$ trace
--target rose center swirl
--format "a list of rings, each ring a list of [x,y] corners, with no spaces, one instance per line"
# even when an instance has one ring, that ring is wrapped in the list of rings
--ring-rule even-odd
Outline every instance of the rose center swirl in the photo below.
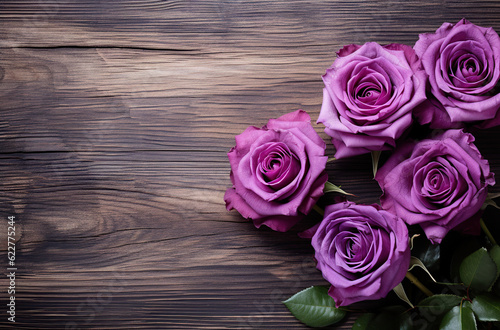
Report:
[[[257,160],[258,165],[257,166],[258,179],[264,184],[275,190],[278,190],[289,184],[296,176],[300,170],[300,162],[297,157],[289,148],[285,143],[279,142],[272,143],[269,143],[260,153]]]
[[[351,275],[362,276],[370,272],[381,265],[386,262],[387,256],[388,246],[390,246],[390,240],[388,234],[383,229],[371,227],[368,223],[349,228],[346,228],[333,239],[330,248],[330,254],[334,257],[335,263]]]
[[[489,69],[492,59],[487,55],[478,42],[470,40],[465,42],[452,44],[446,47],[442,55],[441,61],[443,69],[447,68],[442,72],[446,74],[445,80],[449,83],[456,89],[463,92],[476,92],[476,89],[486,85],[491,81],[491,73]]]
[[[439,156],[436,160],[430,162],[418,170],[417,171],[414,177],[414,186],[425,203],[434,208],[441,208],[451,204],[457,200],[462,194],[467,185],[464,181],[462,176],[455,166],[449,160]]]

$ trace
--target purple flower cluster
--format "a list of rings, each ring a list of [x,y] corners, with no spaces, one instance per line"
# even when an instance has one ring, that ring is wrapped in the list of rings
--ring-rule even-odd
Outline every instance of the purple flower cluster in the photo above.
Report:
[[[402,281],[409,267],[410,255],[408,227],[419,224],[432,244],[439,244],[448,232],[476,218],[486,199],[488,187],[496,184],[488,163],[474,144],[474,137],[466,131],[468,127],[487,128],[500,124],[500,37],[493,29],[477,26],[464,19],[454,25],[445,23],[434,33],[420,35],[414,47],[398,44],[381,45],[371,42],[361,45],[348,45],[341,49],[332,65],[323,76],[324,85],[322,106],[317,122],[322,123],[336,150],[335,158],[343,158],[385,150],[392,153],[374,177],[382,189],[380,205],[357,205],[349,201],[326,206],[323,221],[309,231],[318,268],[331,286],[329,293],[339,307],[357,302],[383,298]],[[272,120],[262,128],[250,127],[236,137],[236,146],[228,153],[233,186],[227,190],[224,197],[227,209],[236,209],[243,217],[253,220],[256,227],[265,225],[276,231],[287,231],[309,213],[322,195],[328,177],[325,169],[327,160],[325,142],[316,132],[307,113],[299,110]],[[422,140],[409,140],[410,129],[418,124],[441,130]]]

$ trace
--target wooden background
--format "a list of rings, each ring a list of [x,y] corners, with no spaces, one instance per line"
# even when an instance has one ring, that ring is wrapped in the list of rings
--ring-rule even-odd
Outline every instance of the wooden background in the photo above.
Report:
[[[371,42],[415,44],[419,33],[435,31],[445,20],[454,23],[464,17],[481,26],[491,26],[500,32],[500,3],[496,1],[342,1],[136,0],[114,1],[67,0],[0,1],[0,162],[1,268],[6,269],[6,217],[16,216],[17,249],[16,262],[16,327],[41,329],[222,328],[304,328],[280,302],[306,286],[327,284],[315,268],[309,243],[296,237],[297,230],[285,234],[255,228],[235,211],[226,212],[222,196],[230,185],[227,153],[234,144],[234,137],[250,125],[260,126],[275,117],[300,108],[308,111],[315,122],[322,102],[322,76],[343,44]],[[374,203],[381,192],[372,177],[369,156],[328,164],[329,180],[356,194],[355,202]],[[500,128],[478,133],[477,144],[496,172],[500,173],[500,158],[497,147]],[[4,276],[0,281],[0,326],[8,325],[5,305],[8,282]],[[338,327],[349,328],[355,317],[351,316]],[[313,126],[327,140],[321,125]]]

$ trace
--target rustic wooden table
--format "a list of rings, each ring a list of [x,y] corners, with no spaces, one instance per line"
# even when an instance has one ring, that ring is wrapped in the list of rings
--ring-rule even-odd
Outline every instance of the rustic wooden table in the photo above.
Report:
[[[120,1],[74,0],[0,1],[0,214],[2,219],[0,268],[7,268],[6,243],[7,217],[16,216],[16,328],[114,329],[151,328],[195,329],[200,328],[304,328],[280,302],[308,285],[327,285],[315,268],[309,243],[296,236],[298,229],[284,234],[255,228],[235,211],[226,212],[222,195],[231,184],[226,154],[234,144],[234,137],[250,125],[262,126],[269,119],[300,108],[317,118],[322,100],[322,76],[344,44],[369,42],[414,44],[419,33],[435,31],[445,20],[454,23],[464,17],[481,26],[492,26],[500,32],[500,3],[492,1],[300,1],[128,0]],[[372,178],[369,156],[328,164],[329,180],[358,195],[351,200],[363,203],[376,202],[381,190]],[[496,172],[500,172],[500,158],[497,145],[500,129],[492,129],[477,135],[478,144]],[[0,325],[8,325],[6,309],[8,278],[0,280],[2,303]],[[355,316],[351,316],[337,327],[350,328]],[[313,124],[326,141],[322,126]]]

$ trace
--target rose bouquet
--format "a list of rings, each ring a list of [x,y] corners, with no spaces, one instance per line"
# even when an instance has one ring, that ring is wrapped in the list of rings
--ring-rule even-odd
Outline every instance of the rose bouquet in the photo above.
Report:
[[[224,196],[228,210],[235,209],[244,217],[252,220],[257,228],[264,225],[281,232],[288,231],[313,210],[323,215],[322,221],[298,235],[311,241],[317,268],[330,286],[312,286],[283,301],[293,315],[308,326],[321,327],[340,322],[349,311],[359,313],[352,329],[491,329],[500,325],[500,247],[497,243],[498,233],[488,229],[499,227],[494,219],[487,219],[489,205],[497,207],[493,199],[499,197],[487,191],[496,183],[488,161],[481,155],[471,131],[500,125],[500,38],[492,28],[484,28],[463,20],[454,25],[445,22],[435,33],[421,34],[414,47],[399,44],[381,45],[373,42],[343,47],[323,77],[324,85],[322,106],[317,122],[323,124],[336,150],[335,158],[343,158],[372,153],[374,177],[381,189],[380,204],[362,205],[347,201],[349,194],[328,181],[326,144],[313,128],[308,114],[300,110],[272,119],[262,129],[252,126],[236,137],[236,145],[228,154],[233,185]],[[337,192],[337,198],[322,209],[316,205],[322,194]]]

